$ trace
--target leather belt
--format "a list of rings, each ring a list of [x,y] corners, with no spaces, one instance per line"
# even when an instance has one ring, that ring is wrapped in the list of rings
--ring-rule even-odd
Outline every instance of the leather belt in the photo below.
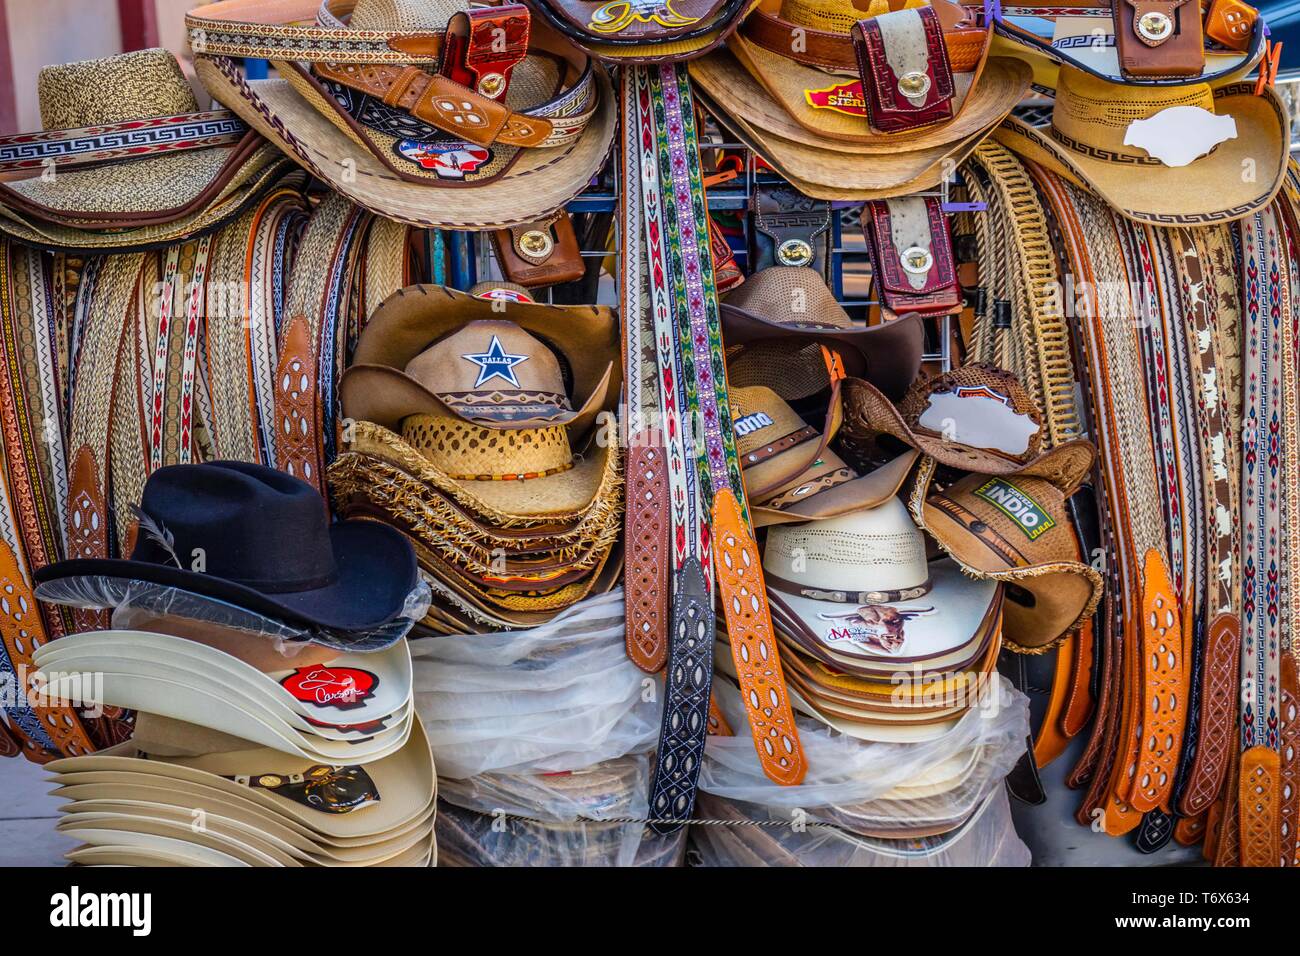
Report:
[[[827,32],[795,24],[760,9],[749,15],[740,28],[745,39],[773,54],[819,69],[855,74],[859,72],[852,35]],[[963,27],[943,33],[953,73],[973,72],[978,66],[989,38],[989,30],[977,27]]]

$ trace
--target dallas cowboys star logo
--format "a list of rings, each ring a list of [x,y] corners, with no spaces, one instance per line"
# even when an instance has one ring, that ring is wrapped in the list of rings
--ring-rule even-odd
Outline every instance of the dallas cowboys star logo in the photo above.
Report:
[[[527,360],[530,356],[509,354],[504,349],[497,336],[493,334],[488,350],[482,353],[465,354],[461,357],[479,366],[479,372],[474,388],[478,388],[493,377],[498,377],[515,387],[521,387],[514,370],[515,366]]]

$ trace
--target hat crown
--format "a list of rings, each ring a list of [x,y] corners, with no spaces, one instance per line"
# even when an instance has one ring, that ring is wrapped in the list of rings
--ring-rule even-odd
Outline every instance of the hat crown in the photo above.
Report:
[[[501,393],[539,393],[546,403],[569,407],[562,370],[554,353],[541,341],[515,323],[505,320],[476,320],[437,342],[410,360],[405,370],[408,375],[445,400],[452,402],[459,396]]]
[[[174,55],[165,49],[146,49],[100,59],[43,67],[39,73],[37,87],[44,130],[68,130],[159,116],[179,115],[198,112],[198,102]]]
[[[824,520],[794,525],[778,525],[770,529],[763,560],[764,568],[776,576],[804,587],[852,592],[904,590],[923,586],[929,577],[924,538],[901,500],[894,496],[879,506]]]
[[[938,437],[946,441],[1000,454],[1024,462],[1038,455],[1042,442],[1041,420],[1035,403],[1022,382],[1012,372],[984,363],[971,363],[937,377],[914,383],[897,407],[908,427],[917,433]]]
[[[453,14],[465,11],[470,4],[453,0],[357,0],[349,21],[352,28],[381,31],[413,31],[444,28]]]
[[[761,385],[733,388],[730,397],[737,450],[743,465],[748,454],[805,428],[806,424],[798,414],[770,388]]]
[[[1198,107],[1212,113],[1215,109],[1213,91],[1207,83],[1173,87],[1133,86],[1109,83],[1074,67],[1063,65],[1060,70],[1052,117],[1052,129],[1073,148],[1086,147],[1109,153],[1139,157],[1147,157],[1147,152],[1139,147],[1124,145],[1125,135],[1132,122],[1149,118],[1169,108],[1184,106]]]
[[[269,467],[244,462],[222,461],[199,464],[166,466],[155,471],[146,482],[141,503],[142,518],[130,560],[197,570],[270,593],[285,593],[327,586],[337,575],[324,502],[317,490],[299,479]]]
[[[829,328],[852,329],[856,327],[852,319],[838,302],[819,271],[806,266],[771,266],[757,272],[725,297],[725,304],[744,311],[771,323],[793,329],[806,328]]]
[[[887,0],[809,0],[781,0],[780,17],[788,22],[826,32],[848,35],[856,22],[890,12],[891,6]],[[898,9],[929,6],[928,0],[907,0],[906,4]]]

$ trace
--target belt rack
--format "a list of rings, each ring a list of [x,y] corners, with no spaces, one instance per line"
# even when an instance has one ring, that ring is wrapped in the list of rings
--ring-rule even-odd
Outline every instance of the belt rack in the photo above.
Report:
[[[750,225],[747,214],[755,184],[760,181],[784,181],[767,169],[759,171],[755,156],[746,146],[732,141],[709,119],[703,131],[709,140],[704,161],[705,179],[718,172],[710,157],[722,152],[743,157],[743,171],[728,181],[709,188],[707,197],[710,213],[737,212],[742,236],[729,236],[738,264],[745,269]],[[831,285],[837,299],[855,319],[863,319],[876,300],[869,297],[870,269],[864,242],[857,219],[861,204],[838,203],[833,206]],[[493,244],[483,233],[439,232],[430,248],[446,250],[447,265],[442,283],[464,290],[481,280],[501,278]],[[612,173],[613,164],[608,162],[591,186],[566,207],[571,214],[615,213],[619,196],[617,178]],[[951,315],[930,321],[923,360],[946,372],[953,366]],[[581,248],[583,259],[601,259],[617,255],[619,248],[615,222],[612,218],[607,248]],[[620,300],[616,277],[601,276],[597,302],[616,306]],[[946,189],[916,194],[947,199]],[[542,301],[552,302],[551,288],[539,291]],[[430,275],[436,275],[434,263],[430,263]]]

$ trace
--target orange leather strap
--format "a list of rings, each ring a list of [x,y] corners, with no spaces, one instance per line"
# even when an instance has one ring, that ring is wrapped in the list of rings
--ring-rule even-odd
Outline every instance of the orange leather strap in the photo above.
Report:
[[[1239,788],[1238,787],[1241,865],[1249,867],[1274,867],[1280,864],[1279,816],[1280,802],[1280,762],[1278,753],[1265,745],[1257,745],[1246,750],[1242,755]]]
[[[1087,725],[1094,711],[1094,703],[1091,687],[1093,668],[1093,652],[1095,636],[1093,619],[1084,622],[1079,631],[1069,643],[1073,653],[1072,669],[1069,680],[1068,698],[1065,711],[1061,716],[1061,731],[1068,739],[1078,735]]]
[[[1300,678],[1297,674],[1297,660],[1290,654],[1284,653],[1280,659],[1279,722],[1280,801],[1279,814],[1280,864],[1284,867],[1300,866],[1298,831],[1300,820]]]
[[[1168,812],[1186,716],[1185,702],[1188,698],[1186,670],[1183,665],[1183,638],[1180,608],[1163,559],[1154,549],[1144,555],[1140,663],[1141,690],[1140,743],[1129,798],[1134,808],[1143,813],[1159,807]]]
[[[1056,655],[1053,680],[1046,709],[1042,720],[1036,732],[1033,747],[1035,763],[1041,769],[1061,755],[1068,746],[1070,737],[1063,731],[1063,719],[1070,696],[1075,643],[1078,636],[1069,634],[1053,651]]]
[[[807,768],[798,736],[773,631],[757,545],[733,492],[729,489],[716,490],[712,509],[715,574],[741,695],[748,713],[756,751],[766,776],[782,785],[800,784]]]
[[[318,370],[315,349],[306,317],[298,315],[292,318],[285,333],[276,372],[274,405],[277,440],[276,454],[277,468],[303,480],[324,492],[324,458],[317,393]]]

